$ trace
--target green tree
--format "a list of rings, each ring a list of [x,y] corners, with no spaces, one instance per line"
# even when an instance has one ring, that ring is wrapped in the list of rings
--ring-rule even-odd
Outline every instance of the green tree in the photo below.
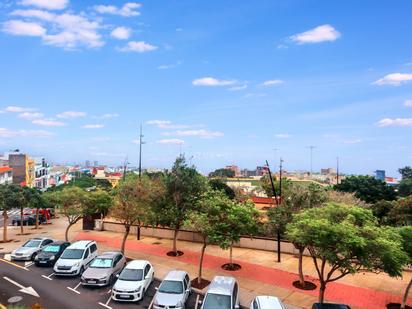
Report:
[[[388,186],[386,183],[371,176],[366,176],[362,175],[360,176],[349,176],[344,179],[338,184],[334,186],[334,190],[345,192],[353,192],[356,197],[368,203],[374,203],[380,200],[386,200],[390,201],[396,199],[396,193],[393,187]]]
[[[100,214],[102,218],[106,216],[113,204],[113,199],[112,195],[108,193],[108,192],[101,189],[98,189],[89,193],[88,194],[88,198],[86,201],[87,203],[85,211],[86,214]]]
[[[394,207],[396,203],[396,201],[388,201],[382,200],[370,205],[370,208],[372,211],[374,215],[378,220],[379,224],[383,225],[386,224],[390,223],[388,219],[389,214]]]
[[[399,229],[399,234],[401,235],[402,239],[402,246],[404,251],[408,256],[408,264],[412,266],[412,226],[404,226]],[[410,279],[410,280],[405,290],[405,291],[401,306],[401,309],[405,309],[409,293],[412,286],[412,279]]]
[[[178,234],[184,222],[187,218],[188,214],[196,209],[198,204],[197,202],[200,197],[207,189],[207,185],[206,178],[198,173],[194,166],[188,166],[184,156],[179,156],[176,160],[170,172],[168,172],[164,175],[163,180],[165,188],[164,195],[162,198],[162,203],[155,205],[153,209],[153,212],[155,216],[154,221],[162,225],[170,227],[174,230],[173,245],[172,252],[178,256],[177,243]]]
[[[232,169],[220,168],[222,169],[218,169],[210,173],[209,172],[209,177],[229,178],[231,178],[235,177],[235,171],[231,170]]]
[[[13,202],[14,198],[12,197],[13,193],[13,189],[12,188],[16,185],[12,185],[6,184],[8,185],[1,185],[0,188],[0,208],[2,209],[3,217],[3,242],[7,242],[8,240],[7,234],[8,222],[9,217],[8,216],[7,211],[13,208],[14,206]]]
[[[114,201],[114,205],[110,211],[110,216],[121,222],[124,225],[125,229],[124,235],[122,240],[121,251],[124,252],[127,238],[130,232],[131,226],[137,224],[138,228],[138,233],[139,235],[141,226],[144,221],[147,214],[159,197],[163,194],[162,190],[163,188],[160,182],[152,180],[147,177],[142,177],[142,180],[134,179],[128,179],[125,181],[120,183],[116,190]]]
[[[236,196],[235,191],[223,181],[220,179],[209,179],[209,184],[212,189],[217,191],[221,191],[223,190],[226,195],[231,199],[234,199]]]
[[[402,250],[400,235],[391,228],[380,228],[370,210],[355,206],[329,203],[324,207],[308,209],[294,216],[292,221],[287,227],[287,235],[290,240],[306,246],[310,253],[320,281],[319,302],[323,302],[326,288],[328,283],[338,280],[349,274],[353,274],[360,270],[371,271],[383,271],[392,276],[401,276],[403,266],[408,258]],[[330,267],[326,267],[328,263]]]
[[[404,166],[406,167],[400,168],[398,170],[402,177],[402,179],[412,179],[412,167],[408,166]]]
[[[393,203],[394,204],[392,208],[389,212],[387,218],[387,222],[392,225],[399,226],[412,225],[412,195],[404,198],[402,198]]]
[[[412,178],[403,178],[400,182],[397,187],[399,196],[404,197],[411,195],[412,195]]]
[[[354,205],[362,207],[368,207],[371,205],[360,199],[355,196],[355,193],[351,192],[344,192],[333,190],[328,190],[327,193],[327,201],[335,203],[340,203],[345,204]]]

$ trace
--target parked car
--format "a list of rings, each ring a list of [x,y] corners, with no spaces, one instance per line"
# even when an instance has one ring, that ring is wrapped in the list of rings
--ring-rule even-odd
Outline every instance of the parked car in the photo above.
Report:
[[[118,301],[138,301],[143,299],[145,293],[154,279],[154,269],[150,262],[145,260],[135,260],[130,262],[129,262],[119,275],[117,280],[114,285],[112,289],[112,299]]]
[[[188,273],[184,271],[174,270],[168,273],[158,288],[156,288],[157,291],[154,297],[153,304],[153,308],[156,309],[170,308],[183,309],[191,291],[191,285]]]
[[[347,305],[343,304],[323,303],[315,303],[312,305],[312,309],[349,309],[351,308]]]
[[[250,306],[250,309],[285,309],[285,307],[280,299],[276,297],[272,296],[257,296],[252,302]]]
[[[59,241],[55,241],[44,247],[37,255],[34,259],[36,266],[53,266],[59,258],[63,252],[70,244],[69,242]]]
[[[235,278],[231,277],[223,276],[215,276],[209,286],[202,303],[201,309],[236,309],[240,308],[239,301],[239,287],[237,282]]]
[[[41,250],[43,247],[53,242],[52,238],[44,237],[42,238],[33,238],[29,240],[22,246],[12,251],[11,255],[11,259],[14,260],[34,260],[36,256]]]
[[[35,225],[36,223],[36,216],[31,214],[24,214],[23,217],[23,225]],[[12,219],[12,225],[20,226],[21,224],[22,219],[20,215],[16,216]]]
[[[105,252],[98,256],[92,261],[87,269],[83,273],[81,277],[81,285],[98,286],[104,286],[113,283],[115,280],[115,276],[122,270],[126,263],[126,259],[122,252]]]
[[[53,269],[56,275],[68,276],[72,276],[81,275],[88,266],[93,259],[97,256],[97,245],[95,241],[83,240],[74,243],[67,247],[62,254],[55,264]]]

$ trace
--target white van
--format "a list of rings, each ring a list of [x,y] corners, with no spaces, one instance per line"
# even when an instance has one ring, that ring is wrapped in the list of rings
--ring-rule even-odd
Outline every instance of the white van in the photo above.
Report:
[[[68,276],[72,276],[81,275],[91,262],[98,254],[97,249],[97,245],[95,241],[81,240],[83,241],[78,241],[66,248],[60,257],[55,264],[53,269],[56,275]]]

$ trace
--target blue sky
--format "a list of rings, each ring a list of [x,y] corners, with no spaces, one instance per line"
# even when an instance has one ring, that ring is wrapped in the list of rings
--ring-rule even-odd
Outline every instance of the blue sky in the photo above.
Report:
[[[412,25],[410,1],[285,1],[192,1],[186,0],[129,2],[119,1],[39,0],[5,1],[0,3],[0,152],[18,148],[34,155],[43,155],[55,162],[82,162],[89,159],[109,164],[121,164],[126,156],[134,166],[138,158],[138,146],[133,141],[137,139],[139,127],[143,123],[145,139],[143,165],[147,167],[168,167],[181,150],[204,172],[229,164],[251,168],[282,156],[287,170],[309,169],[309,145],[314,145],[313,169],[335,166],[336,156],[340,157],[342,171],[348,173],[371,173],[377,169],[385,169],[394,176],[397,168],[412,163]]]

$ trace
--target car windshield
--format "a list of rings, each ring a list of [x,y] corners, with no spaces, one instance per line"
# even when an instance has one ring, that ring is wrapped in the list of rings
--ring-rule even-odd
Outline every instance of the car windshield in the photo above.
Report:
[[[55,253],[59,252],[60,248],[60,246],[58,245],[50,245],[46,246],[43,250],[43,252]]]
[[[223,295],[208,293],[205,299],[203,308],[206,309],[230,309],[231,307],[231,297],[228,295]]]
[[[81,259],[83,255],[84,251],[83,249],[66,249],[63,253],[61,257],[63,259]]]
[[[176,281],[164,280],[160,286],[158,291],[163,293],[178,294],[182,294],[183,292],[183,285],[181,281]]]
[[[113,259],[107,258],[95,258],[90,265],[91,268],[110,268],[112,265]]]
[[[24,244],[23,247],[38,247],[40,245],[41,241],[39,240],[30,240]]]
[[[143,278],[143,270],[141,269],[129,269],[125,268],[121,273],[119,277],[120,280],[131,281],[141,281]]]

